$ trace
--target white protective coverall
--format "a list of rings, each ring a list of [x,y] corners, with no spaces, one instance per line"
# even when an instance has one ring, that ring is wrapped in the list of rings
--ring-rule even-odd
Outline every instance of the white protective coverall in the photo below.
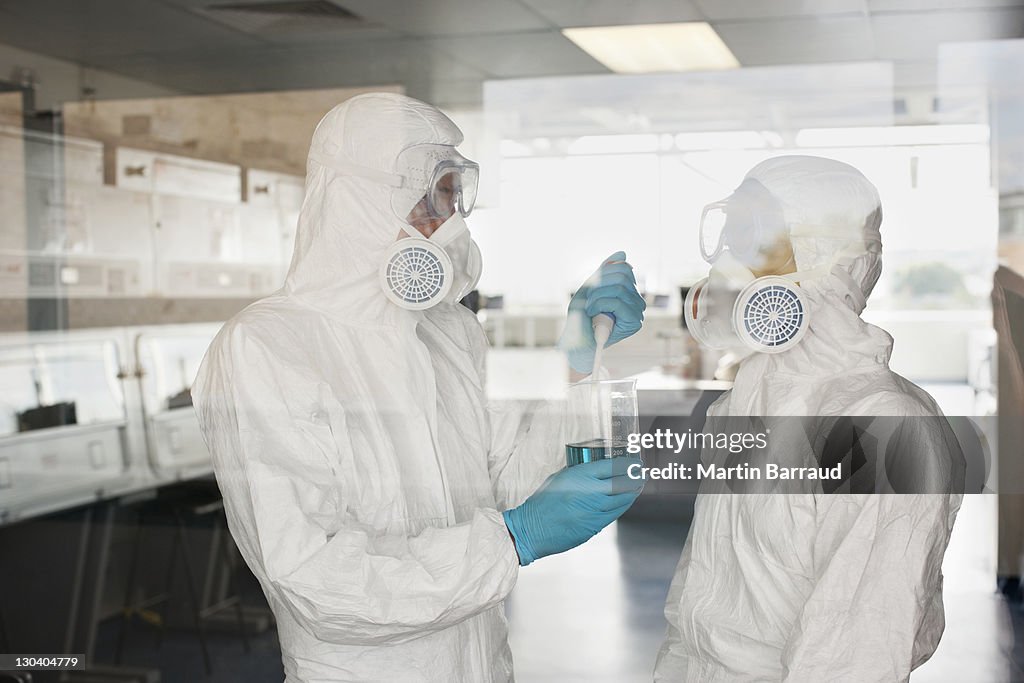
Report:
[[[404,311],[387,301],[378,282],[378,266],[401,230],[387,186],[332,170],[310,160],[293,261],[282,289],[231,318],[212,343],[191,391],[225,503],[229,527],[243,557],[260,582],[276,618],[287,681],[468,681],[507,681],[514,678],[502,602],[515,583],[520,563],[500,511],[518,504],[563,463],[559,418],[519,421],[520,412],[489,415],[484,390],[485,336],[473,313],[458,304],[443,303],[425,312]],[[374,93],[354,98],[329,111],[314,133],[310,154],[392,173],[399,151],[417,143],[459,144],[463,135],[439,110],[404,96]]]
[[[705,493],[702,485],[689,535],[666,602],[667,636],[658,657],[655,680],[706,683],[745,681],[892,683],[903,681],[934,652],[944,627],[941,564],[962,495],[949,494],[747,494]],[[798,270],[810,270],[835,258],[852,279],[833,276],[800,283],[810,303],[810,329],[798,346],[778,354],[754,354],[741,363],[733,387],[709,408],[709,424],[719,416],[941,416],[931,396],[888,368],[893,338],[859,318],[863,305],[853,285],[867,298],[881,271],[879,227],[882,213],[876,189],[854,168],[832,160],[802,156],[771,158],[748,172],[782,202]],[[935,421],[900,420],[917,453],[935,455],[937,471],[947,469],[948,433],[938,433]],[[878,249],[868,250],[867,243],[878,240]]]

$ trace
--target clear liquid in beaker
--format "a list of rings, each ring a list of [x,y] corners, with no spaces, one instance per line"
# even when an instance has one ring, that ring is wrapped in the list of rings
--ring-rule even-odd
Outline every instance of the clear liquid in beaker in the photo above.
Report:
[[[623,441],[616,441],[598,438],[566,444],[566,460],[567,466],[573,466],[578,464],[627,455],[627,444]]]

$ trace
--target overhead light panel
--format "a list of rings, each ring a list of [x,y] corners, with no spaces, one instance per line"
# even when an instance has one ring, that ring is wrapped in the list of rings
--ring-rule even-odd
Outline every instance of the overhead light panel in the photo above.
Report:
[[[642,73],[732,69],[740,66],[739,62],[712,27],[707,22],[688,22],[682,23],[570,28],[562,30],[563,35],[615,73]]]

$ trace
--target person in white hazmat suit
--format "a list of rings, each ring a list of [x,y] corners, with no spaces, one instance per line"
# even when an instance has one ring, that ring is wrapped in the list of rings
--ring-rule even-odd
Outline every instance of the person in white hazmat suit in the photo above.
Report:
[[[730,197],[704,209],[700,246],[712,269],[686,303],[687,323],[699,340],[716,348],[743,347],[749,354],[738,368],[734,385],[708,410],[708,424],[733,416],[893,416],[900,432],[897,443],[908,449],[929,480],[926,493],[896,494],[823,493],[812,481],[807,493],[716,493],[714,481],[702,484],[689,534],[666,603],[667,634],[656,663],[655,680],[709,683],[728,681],[892,683],[903,681],[935,651],[944,627],[941,564],[962,495],[957,493],[959,449],[932,397],[888,368],[893,338],[859,317],[881,271],[881,206],[877,190],[857,169],[838,161],[810,156],[781,156],[757,164]],[[746,302],[757,301],[756,291],[772,293],[760,316],[738,315]],[[701,461],[715,456],[705,447]]]
[[[402,95],[361,94],[329,111],[313,134],[294,256],[283,288],[232,318],[212,342],[191,392],[223,496],[231,534],[266,594],[276,619],[287,681],[467,681],[510,681],[513,677],[503,604],[522,564],[581,544],[628,509],[641,488],[608,460],[565,469],[559,412],[489,414],[484,391],[485,336],[473,313],[457,303],[479,276],[480,256],[462,218],[471,211],[478,167],[455,150],[463,135],[440,110]],[[602,266],[595,280],[575,294],[576,309],[613,313],[617,319],[613,342],[639,330],[643,307],[623,255]]]

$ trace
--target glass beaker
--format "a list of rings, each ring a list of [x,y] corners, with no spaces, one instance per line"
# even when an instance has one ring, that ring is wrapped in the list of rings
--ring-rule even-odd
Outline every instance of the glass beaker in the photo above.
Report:
[[[639,431],[639,425],[636,380],[626,379],[622,380],[593,380],[580,382],[569,386],[567,398],[568,439],[566,443],[566,466],[626,455],[629,436]]]

